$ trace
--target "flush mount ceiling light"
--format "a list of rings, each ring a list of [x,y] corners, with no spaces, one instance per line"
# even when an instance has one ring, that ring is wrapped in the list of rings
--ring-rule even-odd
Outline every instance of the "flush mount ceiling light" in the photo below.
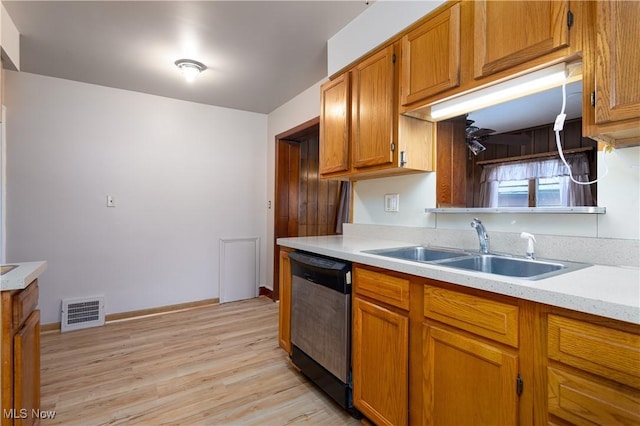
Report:
[[[203,63],[193,60],[189,59],[182,59],[175,61],[175,65],[180,69],[187,82],[192,82],[199,73],[203,71],[207,68]]]

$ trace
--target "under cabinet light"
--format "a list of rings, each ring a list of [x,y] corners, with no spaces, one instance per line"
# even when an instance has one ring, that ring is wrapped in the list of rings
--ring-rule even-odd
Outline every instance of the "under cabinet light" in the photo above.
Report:
[[[435,104],[431,106],[431,118],[435,120],[441,120],[461,115],[487,107],[559,86],[568,78],[567,67],[565,63],[561,63],[554,66],[530,73],[477,91]]]

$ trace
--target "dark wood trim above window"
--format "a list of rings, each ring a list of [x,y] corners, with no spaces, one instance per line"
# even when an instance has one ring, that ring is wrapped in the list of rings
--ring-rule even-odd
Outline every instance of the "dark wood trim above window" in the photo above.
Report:
[[[501,163],[501,164],[522,162],[544,158],[559,157],[559,152],[557,151],[548,152],[518,156],[496,159],[490,160],[478,161],[474,164],[481,166],[492,164],[496,164]],[[562,151],[565,155],[584,152],[591,151],[595,148],[592,147],[580,147],[582,148],[567,149]]]

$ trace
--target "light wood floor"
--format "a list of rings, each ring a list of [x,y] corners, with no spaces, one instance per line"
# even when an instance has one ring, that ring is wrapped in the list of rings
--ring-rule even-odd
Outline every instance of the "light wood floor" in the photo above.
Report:
[[[277,425],[298,424],[343,425],[360,423],[346,414],[291,366],[285,353],[277,345],[277,325],[278,305],[265,297],[113,323],[104,326],[65,333],[49,332],[41,336],[41,410],[56,410],[55,419],[41,420],[41,425],[149,425],[164,424],[197,425]]]

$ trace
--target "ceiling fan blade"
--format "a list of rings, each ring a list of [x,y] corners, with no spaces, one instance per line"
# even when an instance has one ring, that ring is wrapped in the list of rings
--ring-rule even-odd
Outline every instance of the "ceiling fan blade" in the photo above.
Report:
[[[530,138],[523,134],[501,134],[497,135],[491,135],[487,136],[481,141],[485,144],[515,145],[525,145],[530,142]]]
[[[474,138],[479,138],[495,133],[495,130],[486,128],[481,128],[467,133],[467,137]]]

